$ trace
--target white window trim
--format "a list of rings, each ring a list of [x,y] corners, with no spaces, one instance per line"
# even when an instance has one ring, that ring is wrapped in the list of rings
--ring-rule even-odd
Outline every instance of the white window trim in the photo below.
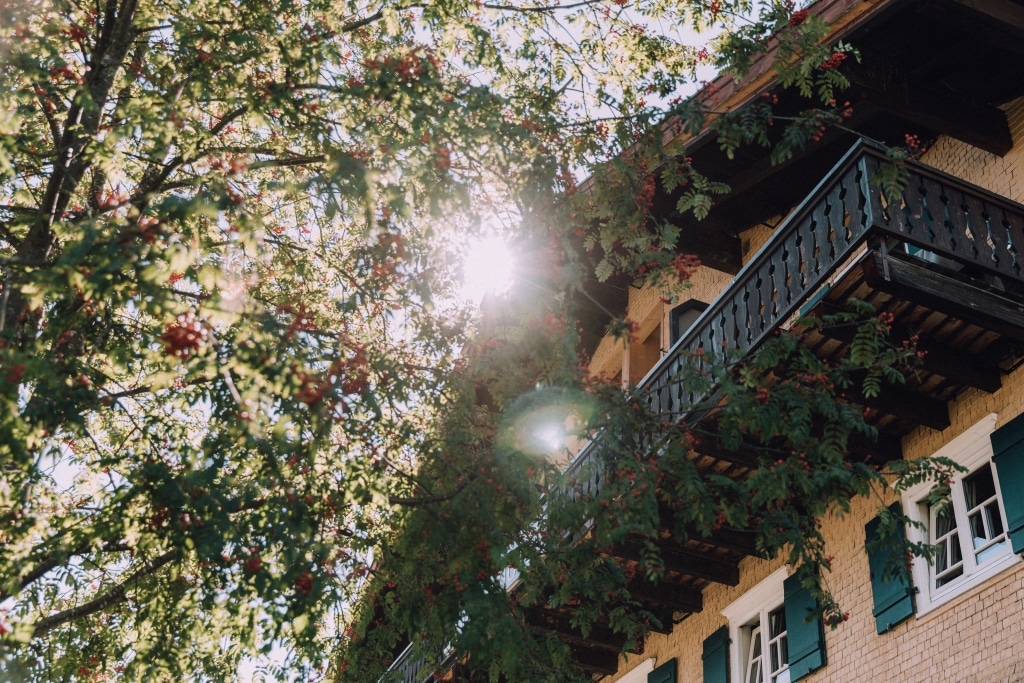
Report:
[[[632,669],[615,683],[646,683],[647,679],[647,675],[655,669],[655,660],[653,657],[645,660]]]
[[[784,605],[784,582],[789,575],[789,567],[784,565],[753,587],[721,611],[728,621],[729,635],[731,643],[729,650],[730,680],[741,683],[745,674],[747,648],[743,647],[744,641],[742,630],[750,621],[761,613]]]
[[[979,585],[1021,560],[1010,548],[1008,539],[1006,554],[977,568],[972,572],[935,591],[931,589],[930,563],[924,558],[914,557],[912,561],[912,573],[914,584],[918,589],[916,599],[916,616],[920,618]],[[956,477],[958,482],[970,473],[992,461],[993,453],[990,436],[994,432],[998,416],[992,412],[956,437],[936,452],[934,456],[949,458],[967,468],[968,472]],[[922,513],[920,504],[934,485],[934,482],[923,482],[903,492],[902,499],[903,508],[911,519],[926,525],[929,521]],[[929,539],[923,529],[911,526],[905,531],[912,542],[927,543]],[[1004,515],[1003,498],[994,464],[992,470],[1000,505]]]

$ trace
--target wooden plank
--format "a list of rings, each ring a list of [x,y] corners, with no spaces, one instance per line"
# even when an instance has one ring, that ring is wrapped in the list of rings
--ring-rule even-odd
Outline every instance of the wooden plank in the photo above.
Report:
[[[1024,341],[1024,306],[1013,301],[919,266],[873,252],[862,264],[866,279],[873,287],[976,325],[984,329],[991,330],[1019,341]]]
[[[539,630],[557,633],[565,642],[596,650],[602,650],[617,653],[621,652],[627,641],[625,634],[615,632],[603,624],[593,624],[585,636],[581,629],[571,624],[571,615],[539,607],[523,607],[522,611],[526,622],[529,626]]]
[[[700,613],[703,608],[703,601],[702,592],[696,589],[665,582],[655,584],[641,577],[636,577],[627,584],[627,588],[634,599],[645,604],[661,606],[669,610],[690,613]]]
[[[941,375],[952,381],[974,387],[992,394],[1001,387],[1001,378],[999,369],[994,366],[982,365],[977,357],[969,358],[962,353],[939,342],[922,337],[918,343],[918,350],[926,353],[920,361],[920,367],[927,372]],[[844,327],[821,327],[820,333],[847,344],[851,343],[856,331],[844,325]],[[839,311],[838,307],[829,303],[822,303],[808,314],[820,316]]]
[[[580,668],[585,672],[604,676],[613,675],[618,672],[618,654],[604,650],[586,647],[581,645],[574,645],[570,647],[574,659]]]
[[[657,546],[666,570],[689,576],[735,587],[739,582],[739,572],[737,564],[703,553],[699,553],[682,548],[675,544],[658,541]],[[611,552],[615,556],[639,562],[646,551],[643,539],[636,537],[630,537],[625,541],[615,544]]]

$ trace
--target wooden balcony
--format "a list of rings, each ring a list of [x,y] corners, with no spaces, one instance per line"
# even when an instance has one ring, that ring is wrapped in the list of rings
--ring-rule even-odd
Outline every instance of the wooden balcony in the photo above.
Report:
[[[802,314],[816,314],[840,308],[850,298],[858,298],[893,316],[893,329],[918,336],[926,359],[901,388],[889,387],[877,398],[852,397],[867,409],[881,436],[878,443],[864,446],[887,457],[901,457],[900,437],[920,426],[941,430],[949,425],[947,402],[968,387],[987,392],[998,390],[1002,374],[1016,364],[1024,351],[1024,207],[918,163],[908,164],[909,177],[902,195],[889,198],[873,180],[886,160],[882,149],[861,140],[828,173],[680,340],[640,383],[651,409],[673,420],[693,419],[692,410],[706,398],[684,388],[681,377],[687,363],[699,370],[726,349],[745,354],[756,350],[767,337]],[[669,625],[700,609],[702,588],[710,583],[737,584],[739,562],[754,551],[744,534],[735,531],[708,538],[667,539],[662,542],[667,571],[663,588],[676,596],[670,603],[652,595],[649,605],[672,615]],[[720,448],[712,436],[701,441],[699,466],[730,476],[740,476],[758,465],[754,454]],[[604,476],[599,460],[600,438],[583,450],[570,466],[582,495],[596,495]],[[812,333],[805,342],[820,356],[834,360],[846,353],[850,337]],[[579,664],[597,674],[614,672],[614,662],[595,647],[578,653]],[[633,559],[628,543],[615,549],[624,562]],[[679,595],[686,595],[691,607],[682,607]]]
[[[652,410],[675,420],[683,419],[704,398],[684,389],[681,378],[685,363],[700,369],[708,359],[719,356],[724,348],[742,353],[754,351],[767,337],[799,315],[839,308],[848,298],[859,298],[894,316],[893,327],[917,334],[926,356],[923,368],[909,379],[900,400],[872,406],[880,433],[898,438],[920,424],[940,430],[949,424],[945,402],[970,385],[990,393],[1000,387],[1000,375],[1014,363],[1024,340],[1024,206],[918,163],[908,163],[909,179],[901,196],[891,199],[872,181],[885,161],[884,151],[868,142],[858,141],[793,212],[732,282],[640,383]],[[846,351],[846,339],[817,335],[807,341],[822,357],[836,358]],[[570,467],[585,472],[599,441],[580,453]],[[583,487],[593,494],[601,476],[596,472]]]
[[[704,365],[725,349],[746,353],[755,351],[767,337],[802,314],[829,312],[854,296],[893,316],[893,328],[920,337],[919,348],[928,352],[922,365],[901,388],[887,388],[878,398],[851,398],[867,408],[882,438],[869,448],[890,457],[900,457],[900,437],[920,426],[940,430],[949,425],[948,401],[967,388],[994,393],[1000,386],[1001,377],[1024,355],[1024,206],[917,163],[908,164],[909,179],[900,197],[890,197],[872,180],[886,161],[882,149],[862,141],[855,144],[796,209],[640,385],[652,409],[673,420],[693,419],[692,410],[706,398],[684,388],[681,378],[686,364]],[[667,632],[685,616],[702,610],[702,588],[712,583],[737,585],[740,560],[755,553],[749,534],[724,528],[711,537],[663,538],[659,541],[667,572],[655,590],[638,584],[632,592],[661,618]],[[568,627],[570,612],[532,614],[537,628],[559,631],[583,668],[601,676],[616,672],[620,641],[597,628],[585,638]],[[737,477],[758,466],[755,454],[718,447],[712,434],[701,442],[698,466]],[[588,445],[568,467],[578,495],[595,496],[605,475],[599,463],[600,438]],[[845,353],[850,339],[816,332],[805,341],[819,356],[836,359]],[[413,670],[415,657],[395,664],[396,681],[423,683],[432,677]],[[641,548],[626,542],[615,547],[615,555],[625,561],[637,559]]]

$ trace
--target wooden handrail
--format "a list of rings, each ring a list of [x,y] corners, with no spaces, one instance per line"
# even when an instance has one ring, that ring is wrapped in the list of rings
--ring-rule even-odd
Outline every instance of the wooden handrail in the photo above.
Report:
[[[862,139],[855,143],[734,278],[732,282],[639,384],[651,409],[669,419],[680,420],[707,397],[683,386],[684,368],[698,372],[724,357],[724,352],[741,355],[753,351],[800,310],[867,240],[896,241],[930,252],[976,272],[1024,282],[1024,206],[916,162],[906,162],[907,181],[901,194],[890,199],[874,180],[887,160],[884,148]],[[600,486],[601,470],[596,453],[602,439],[596,437],[569,465],[568,472],[575,475],[577,495],[594,495]]]

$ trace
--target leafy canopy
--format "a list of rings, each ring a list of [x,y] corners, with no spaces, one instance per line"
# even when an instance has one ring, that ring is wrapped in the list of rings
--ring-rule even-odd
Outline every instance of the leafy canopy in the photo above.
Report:
[[[679,205],[702,216],[723,187],[692,168],[650,131],[671,111],[695,131],[709,120],[697,101],[669,101],[712,53],[687,41],[681,27],[719,28],[722,58],[742,67],[767,33],[785,31],[800,69],[785,76],[795,86],[827,96],[842,80],[827,68],[820,21],[795,22],[786,3],[712,2],[623,1],[394,3],[197,0],[24,1],[0,7],[0,565],[0,672],[25,680],[231,680],[245,658],[286,646],[285,675],[303,679],[331,674],[367,681],[397,641],[421,630],[439,644],[470,609],[508,599],[488,581],[517,541],[525,549],[542,513],[536,485],[554,475],[550,467],[501,438],[502,413],[539,385],[564,390],[582,407],[620,399],[582,386],[568,292],[584,277],[647,269],[661,278],[674,259],[678,228],[653,221],[649,208],[656,172],[671,187],[688,185]],[[493,217],[510,212],[528,271],[513,324],[475,325],[472,313],[453,299],[458,274],[453,255]],[[466,629],[465,649],[483,642],[506,653],[493,661],[514,670],[514,611],[505,608],[484,631]],[[355,625],[350,610],[358,594],[418,590],[385,625],[374,608]],[[723,146],[764,142],[765,115],[720,119]],[[377,619],[382,644],[345,669],[336,643],[349,647]],[[801,146],[834,111],[825,97],[818,116],[794,121],[784,145]],[[611,158],[587,193],[576,192],[574,176]],[[538,662],[567,661],[566,649],[548,641]],[[394,566],[400,587],[379,568]]]

